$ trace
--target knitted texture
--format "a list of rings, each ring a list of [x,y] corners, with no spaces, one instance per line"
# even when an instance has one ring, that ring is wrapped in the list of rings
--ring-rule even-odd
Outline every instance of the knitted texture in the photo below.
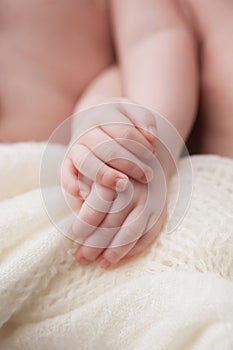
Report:
[[[74,260],[75,244],[61,235],[52,225],[45,212],[42,202],[39,187],[39,167],[44,144],[36,143],[0,145],[0,170],[1,174],[0,191],[0,350],[7,350],[177,350],[187,349],[200,350],[233,350],[233,170],[233,160],[212,156],[192,156],[193,176],[193,190],[189,207],[181,223],[172,234],[166,234],[165,229],[151,247],[140,255],[108,271],[101,270],[95,263],[86,267],[79,266]],[[177,177],[171,180],[169,196],[170,212],[177,190]],[[185,174],[187,160],[181,160],[179,171]]]

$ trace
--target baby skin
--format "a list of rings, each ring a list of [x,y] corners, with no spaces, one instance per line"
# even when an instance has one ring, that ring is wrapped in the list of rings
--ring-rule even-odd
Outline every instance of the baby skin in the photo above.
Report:
[[[125,259],[143,251],[152,243],[160,231],[166,215],[166,203],[160,212],[151,203],[144,208],[147,200],[148,184],[153,176],[153,170],[144,162],[143,155],[129,149],[131,140],[144,147],[153,156],[155,152],[164,171],[165,176],[168,180],[173,170],[173,162],[156,139],[157,127],[161,132],[158,138],[170,149],[174,149],[178,159],[182,144],[173,142],[170,134],[166,135],[164,126],[151,112],[131,107],[124,104],[111,104],[111,111],[103,111],[103,119],[107,112],[111,121],[122,123],[117,126],[114,124],[94,129],[73,143],[62,172],[63,186],[70,194],[82,196],[85,192],[84,202],[72,230],[77,233],[77,241],[82,243],[77,252],[76,257],[79,262],[86,265],[97,259],[101,267],[108,268]],[[101,73],[89,86],[78,103],[77,110],[102,102],[128,99],[157,110],[167,116],[167,120],[177,128],[182,137],[186,138],[192,125],[196,106],[197,84],[197,69],[195,57],[195,47],[192,35],[180,13],[178,5],[170,1],[164,8],[164,2],[152,1],[148,2],[148,7],[141,1],[134,3],[135,18],[130,17],[132,2],[117,2],[112,3],[112,11],[114,18],[112,26],[115,34],[115,48],[118,52],[119,62]],[[113,215],[114,209],[123,196],[116,196],[116,192],[127,190],[129,180],[134,187],[134,195],[129,205]],[[107,155],[96,147],[112,139],[116,141],[111,144],[110,163]],[[101,197],[108,200],[111,213],[101,212]],[[160,188],[153,182],[154,200],[160,201],[159,194]],[[98,190],[88,189],[86,178],[94,182]],[[78,132],[78,120],[74,122],[73,129],[74,135]],[[158,13],[158,18],[152,18],[151,13]],[[120,138],[130,141],[122,143],[118,142]],[[88,156],[89,150],[93,150],[92,155]],[[161,13],[165,14],[165,18],[161,18]],[[127,128],[124,123],[131,123]],[[79,186],[77,179],[80,173]],[[89,197],[92,205],[88,205]],[[127,162],[121,159],[127,157]],[[162,25],[168,25],[167,29]]]
[[[230,43],[225,41],[233,27],[232,2],[228,0],[185,1],[167,0],[78,0],[67,0],[34,2],[23,0],[19,4],[12,0],[0,0],[1,24],[0,35],[1,39],[0,122],[0,139],[3,143],[30,140],[46,140],[54,129],[67,117],[77,111],[95,104],[111,101],[131,101],[158,111],[175,127],[183,139],[187,139],[194,121],[197,107],[198,83],[201,88],[201,138],[198,145],[201,152],[215,153],[232,156],[233,123],[232,119],[233,107],[231,95],[233,76],[232,64],[233,50]],[[165,219],[166,207],[164,207],[158,220],[152,228],[149,223],[154,213],[148,210],[143,220],[130,226],[132,231],[127,232],[127,224],[139,216],[145,203],[152,170],[140,152],[130,149],[130,141],[135,141],[148,151],[148,157],[157,157],[168,180],[173,171],[173,161],[157,140],[155,128],[161,133],[158,137],[179,156],[181,144],[173,144],[161,125],[156,123],[152,113],[121,111],[118,104],[112,104],[111,115],[128,126],[117,125],[101,126],[82,137],[78,137],[78,121],[73,124],[73,136],[69,153],[62,170],[62,182],[67,192],[81,198],[82,204],[78,220],[74,225],[74,231],[81,232],[82,240],[76,255],[78,262],[85,264],[98,260],[102,267],[108,268],[123,259],[142,252],[157,236]],[[117,214],[107,213],[118,201],[118,193],[126,193],[130,184],[134,185],[134,196],[130,205]],[[97,210],[92,211],[87,204],[89,197],[95,202],[94,184],[103,199],[110,204],[104,213]],[[95,152],[97,145],[109,141],[113,144],[111,150],[115,160],[107,161],[106,155]],[[111,233],[102,245],[100,227],[108,228]],[[86,168],[81,167],[88,149]],[[201,56],[201,70],[197,58],[198,48]],[[127,154],[128,161],[122,161],[122,154]],[[120,144],[119,138],[129,141]],[[126,242],[121,238],[128,235]]]
[[[96,117],[100,116],[96,123],[97,127],[91,128],[80,137],[76,137],[80,127],[75,127],[75,134],[72,140],[68,155],[63,164],[62,171],[62,178],[64,189],[74,196],[79,196],[84,202],[78,215],[72,226],[73,236],[77,242],[82,244],[76,256],[79,262],[86,265],[97,259],[102,267],[108,268],[136,250],[137,248],[140,252],[145,243],[149,244],[159,232],[165,216],[165,202],[166,196],[162,196],[161,179],[154,180],[152,166],[156,151],[156,124],[154,115],[148,110],[136,105],[123,103],[110,103],[81,112],[79,118],[83,118],[82,129],[89,116],[92,122]],[[101,116],[107,116],[108,124],[101,124]],[[160,207],[156,208],[154,201],[155,197]]]

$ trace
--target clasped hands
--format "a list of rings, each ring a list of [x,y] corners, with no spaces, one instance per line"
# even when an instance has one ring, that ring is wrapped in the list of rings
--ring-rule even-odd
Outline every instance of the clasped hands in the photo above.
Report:
[[[156,156],[157,129],[155,117],[152,112],[140,106],[127,103],[113,103],[101,105],[81,112],[74,116],[76,126],[65,158],[62,165],[61,176],[62,185],[66,192],[82,200],[81,209],[77,214],[72,226],[73,237],[79,246],[75,255],[78,262],[86,266],[96,260],[102,268],[108,269],[123,259],[130,257],[141,252],[151,244],[158,234],[164,219],[164,207],[166,199],[166,182]]]

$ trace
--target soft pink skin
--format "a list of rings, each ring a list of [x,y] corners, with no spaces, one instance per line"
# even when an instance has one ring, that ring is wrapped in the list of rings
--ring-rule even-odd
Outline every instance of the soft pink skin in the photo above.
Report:
[[[126,111],[120,105],[115,104],[111,105],[106,105],[106,108],[102,108],[102,113],[107,114],[110,122],[118,123],[120,124],[104,125],[100,126],[99,124],[93,129],[87,128],[87,132],[79,137],[77,128],[74,127],[75,131],[68,154],[68,159],[64,162],[63,173],[63,179],[68,188],[64,187],[73,195],[77,194],[78,186],[77,181],[72,181],[73,189],[69,184],[67,177],[78,172],[97,183],[115,190],[124,190],[128,187],[126,183],[125,188],[119,188],[118,180],[122,180],[128,184],[130,177],[143,183],[147,183],[147,177],[153,177],[152,169],[143,162],[143,158],[147,158],[155,152],[155,146],[151,143],[156,140],[156,136],[146,131],[141,132],[138,124],[137,117],[140,117],[141,126],[147,129],[152,128],[156,129],[156,122],[151,112],[143,111],[144,115],[133,106],[129,106]],[[98,116],[100,112],[93,110],[91,113],[95,112]],[[70,169],[70,160],[73,165],[73,169]],[[135,148],[135,143],[142,146]],[[147,138],[143,135],[148,134]],[[94,119],[95,115],[91,117]]]
[[[197,99],[197,66],[195,56],[195,47],[192,36],[180,14],[178,7],[171,1],[148,1],[148,8],[140,1],[134,2],[135,17],[129,17],[130,9],[130,2],[113,1],[113,10],[115,17],[116,42],[120,60],[120,68],[115,66],[105,71],[91,84],[76,109],[85,107],[102,101],[109,100],[113,97],[124,97],[123,90],[128,98],[150,107],[164,115],[178,130],[182,137],[186,138],[191,128],[195,112]],[[137,227],[134,227],[136,240],[131,244],[117,248],[111,248],[111,245],[102,251],[96,248],[81,246],[78,250],[76,257],[79,262],[86,265],[97,258],[103,268],[108,268],[125,258],[132,256],[143,251],[157,236],[165,219],[166,207],[165,207],[159,220],[148,233],[146,228],[138,238]],[[163,166],[167,179],[173,171],[173,164],[168,154],[157,145],[157,156]],[[134,207],[136,211],[143,204],[144,190],[138,184],[138,190],[134,200]],[[177,158],[179,153],[181,144],[169,144],[169,140],[163,135],[166,144],[177,149]],[[151,13],[158,13],[157,24],[153,18],[149,24],[148,18],[151,18]],[[124,229],[124,213],[118,216],[119,223]],[[113,228],[116,224],[111,216],[106,215],[105,221],[112,223]],[[92,220],[98,218],[99,213],[93,213]],[[145,19],[149,29],[145,36]],[[114,239],[121,234],[117,233]],[[134,35],[137,29],[137,36]]]
[[[143,250],[147,245],[153,241],[155,237],[159,232],[164,221],[166,212],[164,207],[156,224],[152,229],[149,224],[153,214],[153,206],[145,207],[147,196],[147,185],[132,180],[134,187],[134,194],[133,199],[128,206],[114,214],[109,214],[105,215],[91,209],[84,203],[79,214],[79,218],[93,226],[99,227],[85,235],[85,225],[79,222],[74,222],[74,229],[81,233],[82,241],[83,245],[79,249],[76,255],[77,260],[81,263],[86,265],[97,259],[102,268],[108,268],[117,263],[121,260]],[[102,197],[104,191],[108,191],[105,186],[100,189]],[[112,194],[113,203],[112,208],[116,204],[118,199],[114,199],[114,195]],[[110,228],[103,232],[101,228]]]
[[[5,142],[14,142],[28,140],[46,140],[54,129],[75,110],[115,98],[125,98],[149,107],[161,113],[175,126],[183,138],[187,138],[194,120],[197,105],[198,83],[201,87],[201,126],[199,151],[233,156],[233,104],[232,93],[233,71],[232,67],[233,55],[232,35],[233,21],[233,2],[229,0],[116,0],[77,1],[70,0],[35,2],[24,0],[17,2],[13,0],[0,0],[1,24],[0,35],[1,41],[0,118],[0,141]],[[125,255],[120,253],[121,259],[141,252],[154,240],[161,227],[164,217],[163,215],[160,222],[149,232],[136,242]],[[79,187],[75,188],[77,172],[72,157],[66,164],[64,171],[64,185],[69,192],[79,195]],[[158,146],[156,151],[168,179],[173,170],[169,157]],[[117,259],[111,259],[110,255],[114,256],[114,249],[108,249],[101,254],[108,258],[110,263],[115,263]],[[82,180],[84,191],[90,189],[91,184],[83,176]],[[200,80],[198,76],[197,48],[201,58]],[[81,247],[77,255],[79,260],[85,257],[85,247]],[[113,47],[119,60],[114,62]],[[113,23],[108,15],[111,10]],[[134,202],[139,204],[141,195]],[[177,156],[181,145],[177,145]]]

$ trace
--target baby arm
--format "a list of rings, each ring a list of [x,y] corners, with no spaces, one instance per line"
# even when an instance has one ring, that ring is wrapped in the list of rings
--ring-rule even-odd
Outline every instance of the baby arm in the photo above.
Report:
[[[138,126],[142,125],[142,129],[132,127],[127,131],[124,125],[120,125],[120,129],[115,125],[111,131],[117,136],[126,139],[123,141],[135,141],[144,147],[137,149],[143,151],[141,155],[137,158],[127,153],[127,148],[131,145],[126,143],[123,152],[116,151],[116,155],[121,156],[127,159],[121,169],[125,173],[120,175],[128,174],[130,178],[134,178],[140,181],[139,175],[145,174],[148,176],[149,167],[142,163],[139,158],[151,155],[154,150],[154,144],[149,142],[156,140],[151,131],[147,133],[146,129],[151,129],[152,126],[156,127],[155,122],[150,112],[135,108],[131,112],[129,105],[126,113]],[[89,181],[90,189],[86,191],[85,183],[91,172],[95,167],[93,161],[91,161],[89,170],[86,175],[86,178],[79,174],[79,185],[83,179],[84,184],[82,184],[83,192],[89,192],[88,201],[96,202],[91,206],[97,209],[92,211],[86,200],[83,204],[79,213],[78,218],[74,224],[73,231],[78,234],[77,241],[83,241],[85,245],[79,249],[77,256],[78,261],[84,263],[86,257],[90,261],[94,260],[103,249],[92,249],[84,246],[92,243],[87,237],[91,235],[97,237],[94,227],[98,228],[99,224],[103,221],[105,215],[101,210],[101,198],[95,198],[95,192]],[[81,110],[104,101],[114,101],[122,98],[120,74],[118,67],[114,66],[101,73],[89,87],[77,106],[77,111]],[[63,167],[63,185],[68,192],[74,195],[78,195],[78,184],[75,158],[78,156],[82,159],[82,155],[73,147],[74,157],[66,160]],[[104,198],[109,201],[110,208],[115,195],[114,179],[117,172],[114,174],[114,168],[120,168],[115,164],[111,163],[111,177],[112,185],[109,183],[102,184],[108,187],[101,186],[100,181],[96,181],[100,197]],[[110,215],[105,221],[105,225],[109,225],[109,231],[112,229],[110,223],[120,227],[128,213],[131,211],[129,207],[110,220]],[[85,141],[90,149],[94,148],[99,142],[104,144],[105,140],[98,140],[94,135],[93,131],[89,131]],[[103,115],[112,111],[105,108],[113,108],[115,112],[117,111],[114,105],[107,106],[102,109]],[[78,120],[74,118],[73,131],[75,136],[79,127]],[[138,173],[139,168],[144,169],[142,174]],[[133,145],[132,153],[135,153],[135,146]],[[114,121],[117,121],[118,115],[117,113]],[[139,163],[140,168],[134,166]],[[107,164],[104,161],[102,168]],[[142,183],[148,182],[145,178]],[[103,152],[99,157],[103,157]]]
[[[118,50],[119,68],[122,74],[122,88],[124,96],[136,102],[149,107],[158,112],[167,119],[157,118],[158,137],[156,145],[156,155],[167,179],[172,175],[175,169],[175,165],[180,155],[183,144],[182,139],[186,140],[192,127],[197,105],[198,83],[198,75],[196,49],[193,36],[182,14],[177,0],[112,0],[112,16],[114,21],[115,35]],[[119,249],[110,244],[99,258],[108,266],[117,262],[123,258],[130,257],[143,251],[153,242],[160,230],[166,216],[166,204],[157,220],[152,218],[156,211],[150,212],[155,204],[151,203],[148,210],[144,210],[136,227],[131,226],[135,231],[135,239],[134,244],[119,245]],[[155,223],[152,227],[146,225],[142,234],[137,237],[137,229],[146,217],[149,222]],[[155,180],[151,189],[158,201],[161,190]],[[135,202],[135,207],[142,205],[141,201],[143,188]],[[182,138],[176,137],[176,132],[172,133],[170,125],[174,126]]]
[[[190,132],[196,112],[198,83],[197,58],[193,36],[182,14],[177,0],[112,0],[112,11],[114,22],[115,35],[118,49],[119,65],[122,72],[123,89],[124,95],[135,102],[149,107],[158,112],[168,120],[177,130],[185,141]],[[168,147],[177,148],[177,156],[179,156],[181,145],[173,145],[163,130],[165,125],[157,125],[160,132],[159,137]],[[157,151],[157,155],[167,171],[171,167],[169,157]]]
[[[119,61],[120,74],[122,78],[120,84],[123,90],[120,95],[160,112],[169,122],[173,124],[183,138],[187,137],[192,125],[196,107],[197,89],[197,75],[195,49],[192,36],[183,18],[175,1],[163,0],[140,0],[134,1],[128,0],[126,1],[113,1],[112,6]],[[98,256],[105,267],[117,262],[124,257],[133,255],[141,251],[154,240],[165,216],[161,214],[161,218],[154,229],[148,231],[147,226],[143,221],[144,228],[142,234],[147,232],[143,237],[137,236],[137,227],[134,228],[136,240],[131,244],[118,244],[118,249],[109,244],[108,249],[95,249],[84,246],[78,251],[77,258],[81,261],[85,256],[89,262]],[[174,163],[163,144],[169,149],[172,149],[178,159],[183,144],[175,142],[166,131],[166,123],[157,120],[159,132],[160,143],[156,146],[158,158],[167,178],[171,175]],[[142,185],[139,191],[135,190],[138,194],[134,201],[134,209],[142,205],[141,200],[146,189]],[[98,101],[94,100],[90,103],[100,102],[104,93],[97,92]],[[109,84],[106,84],[108,93],[104,96],[109,97]],[[114,92],[113,96],[119,96],[120,90]],[[118,82],[115,86],[119,86],[119,76],[114,75]],[[124,223],[123,219],[118,217],[118,222]],[[148,211],[148,222],[152,212]],[[131,16],[132,7],[135,15]],[[98,252],[93,255],[93,249]],[[140,186],[135,182],[136,187]]]
[[[145,174],[151,177],[151,170],[139,158],[148,157],[151,152],[155,152],[155,145],[150,142],[156,140],[151,130],[151,126],[156,128],[156,124],[150,112],[147,113],[142,121],[140,108],[133,114],[129,109],[127,111],[116,103],[111,105],[96,108],[96,114],[103,115],[103,120],[100,118],[95,124],[95,109],[87,110],[86,115],[77,114],[77,118],[73,117],[73,137],[74,147],[63,167],[64,171],[63,184],[67,191],[71,194],[80,196],[75,169],[71,172],[71,162],[75,163],[75,158],[79,158],[79,163],[86,158],[86,163],[90,163],[90,167],[85,169],[86,175],[89,174],[89,178],[97,182],[114,190],[117,190],[117,181],[122,179],[126,186],[128,180],[128,176],[145,183]],[[78,103],[75,112],[79,112],[87,107],[95,106],[101,102],[113,102],[122,98],[120,74],[119,70],[116,65],[108,68],[97,77],[90,85]],[[84,131],[87,118],[91,118],[94,126],[93,129],[86,127],[87,131],[82,137],[77,136],[81,126]],[[123,157],[128,160],[112,160],[108,162],[103,154],[111,152],[113,156],[119,159]],[[133,143],[127,143],[127,139],[144,146],[144,149],[140,148],[135,148]],[[108,119],[110,124],[99,127],[104,120],[104,115],[108,115]],[[97,177],[95,173],[94,164],[101,169]],[[87,192],[88,188],[80,180],[80,184],[84,188],[83,192]],[[88,149],[93,150],[93,154],[87,157]],[[135,123],[138,126],[142,125],[142,128],[135,128]],[[76,170],[81,170],[78,165],[76,165]]]

